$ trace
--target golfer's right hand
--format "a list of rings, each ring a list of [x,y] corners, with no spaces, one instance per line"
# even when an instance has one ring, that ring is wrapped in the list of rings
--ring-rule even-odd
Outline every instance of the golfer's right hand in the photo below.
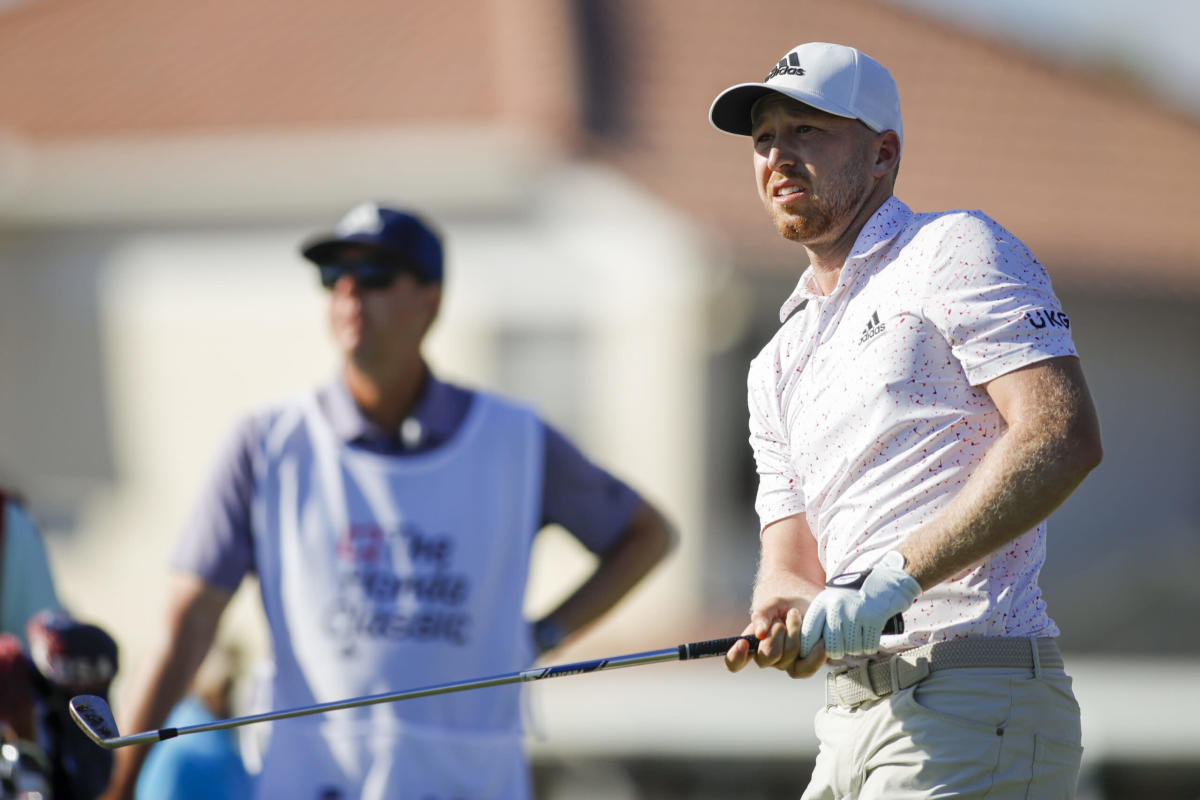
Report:
[[[800,650],[801,628],[803,617],[798,609],[793,607],[788,610],[782,620],[777,617],[772,620],[758,613],[752,614],[751,621],[742,634],[754,636],[759,640],[757,652],[751,657],[748,643],[738,640],[726,654],[725,663],[729,671],[738,672],[748,664],[752,657],[759,668],[773,667],[786,672],[793,678],[811,677],[826,661],[823,644],[813,648],[806,658],[798,658]]]

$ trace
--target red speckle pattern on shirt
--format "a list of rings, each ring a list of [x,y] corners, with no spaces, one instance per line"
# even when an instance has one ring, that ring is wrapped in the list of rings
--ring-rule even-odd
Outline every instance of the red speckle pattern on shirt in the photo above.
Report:
[[[982,384],[1020,367],[1056,356],[1075,355],[1067,315],[1063,313],[1045,270],[1028,249],[995,222],[976,210],[917,215],[893,197],[876,212],[859,236],[832,295],[818,296],[809,269],[781,310],[782,327],[751,364],[748,382],[751,441],[760,478],[756,507],[762,526],[802,511],[817,540],[819,556],[828,575],[865,568],[940,511],[969,478],[1005,425]],[[888,643],[889,647],[911,646],[964,635],[1055,635],[1058,631],[1046,613],[1037,578],[1045,553],[1045,525],[1025,534],[966,573],[922,594],[906,617],[906,635]]]

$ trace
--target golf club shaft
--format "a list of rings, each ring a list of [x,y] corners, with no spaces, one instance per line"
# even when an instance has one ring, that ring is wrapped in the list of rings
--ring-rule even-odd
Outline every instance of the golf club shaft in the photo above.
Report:
[[[273,721],[327,712],[456,692],[668,661],[687,660],[723,655],[739,638],[748,641],[752,652],[756,651],[758,642],[753,637],[741,636],[683,644],[676,647],[600,659],[540,667],[483,678],[452,682],[413,689],[287,709],[206,723],[114,737],[105,741],[105,747],[117,747],[154,742],[189,734],[233,728],[256,723]]]

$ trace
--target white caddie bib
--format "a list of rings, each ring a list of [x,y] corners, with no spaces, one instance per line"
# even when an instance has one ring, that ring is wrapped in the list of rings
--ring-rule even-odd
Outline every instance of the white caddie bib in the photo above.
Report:
[[[289,708],[517,671],[530,665],[535,655],[522,611],[531,543],[539,525],[543,461],[543,427],[534,412],[494,396],[478,393],[461,428],[449,442],[431,452],[397,458],[348,447],[336,438],[312,395],[306,396],[265,435],[256,469],[254,524],[257,565],[274,651],[273,708]],[[519,686],[503,686],[275,722],[257,787],[260,798],[464,800],[529,797],[528,772],[521,744]]]

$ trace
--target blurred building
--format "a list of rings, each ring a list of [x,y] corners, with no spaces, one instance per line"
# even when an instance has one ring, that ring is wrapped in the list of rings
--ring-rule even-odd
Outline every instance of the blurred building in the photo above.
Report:
[[[431,344],[431,360],[446,376],[531,399],[609,468],[649,490],[683,527],[683,546],[668,566],[565,656],[611,654],[734,633],[742,627],[758,547],[744,403],[745,365],[778,325],[776,311],[803,268],[803,253],[776,236],[753,193],[746,142],[708,127],[707,105],[729,83],[760,78],[772,60],[803,40],[853,43],[891,67],[901,89],[907,141],[897,194],[915,209],[981,208],[1022,238],[1047,265],[1069,315],[1105,427],[1106,461],[1053,518],[1044,587],[1077,673],[1095,795],[1110,797],[1135,762],[1188,781],[1200,747],[1194,689],[1190,713],[1155,720],[1138,692],[1197,669],[1200,591],[1191,577],[1199,560],[1200,252],[1188,239],[1200,214],[1200,122],[1102,77],[1076,73],[884,3],[483,0],[437,4],[285,2],[166,4],[138,0],[30,1],[0,6],[0,477],[23,488],[46,528],[64,601],[117,634],[132,666],[153,634],[173,539],[230,424],[248,406],[326,378],[333,368],[315,276],[296,254],[296,242],[367,197],[422,209],[447,232],[449,298]],[[732,796],[717,774],[796,774],[796,763],[778,760],[812,746],[808,709],[820,702],[817,684],[795,684],[795,712],[764,728],[753,709],[780,703],[776,675],[730,678],[713,662],[584,678],[534,694],[534,728],[545,790],[586,797],[580,786],[607,787],[594,796]],[[590,561],[553,531],[537,545],[531,607],[548,604]],[[252,590],[244,590],[226,627],[261,642]],[[617,698],[597,708],[597,691]]]

